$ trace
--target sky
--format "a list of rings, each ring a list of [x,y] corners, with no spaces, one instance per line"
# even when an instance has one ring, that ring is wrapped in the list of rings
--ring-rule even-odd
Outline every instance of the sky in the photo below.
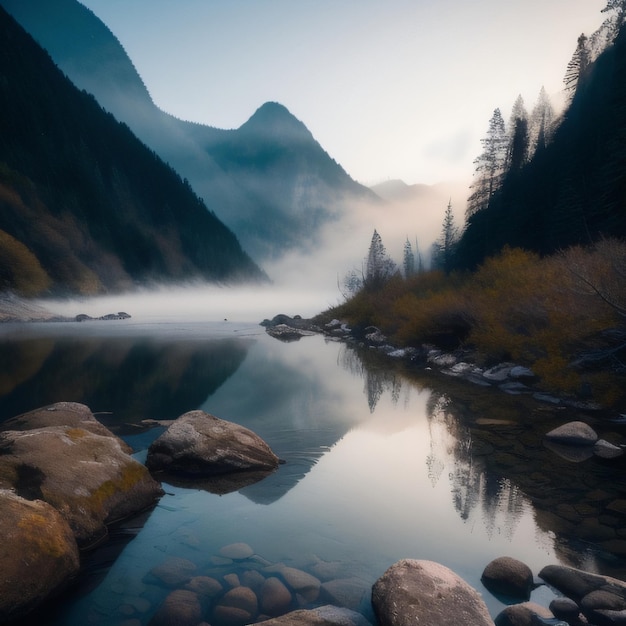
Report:
[[[368,186],[399,178],[408,184],[471,180],[474,164],[494,108],[500,108],[506,121],[519,94],[531,110],[543,85],[555,104],[562,98],[563,77],[581,31],[590,34],[603,22],[606,0],[345,0],[80,0],[110,28],[125,48],[158,107],[180,118],[222,128],[239,128],[265,101],[278,101],[306,125],[318,142],[356,180]]]

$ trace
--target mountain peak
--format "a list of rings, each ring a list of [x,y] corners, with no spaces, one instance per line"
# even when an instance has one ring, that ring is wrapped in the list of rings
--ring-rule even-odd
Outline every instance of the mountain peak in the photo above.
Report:
[[[270,135],[275,138],[278,137],[288,137],[292,140],[297,139],[313,140],[313,136],[303,123],[299,120],[283,105],[277,102],[270,101],[265,103],[259,107],[251,117],[240,127],[240,131],[246,131],[254,133],[256,135]]]

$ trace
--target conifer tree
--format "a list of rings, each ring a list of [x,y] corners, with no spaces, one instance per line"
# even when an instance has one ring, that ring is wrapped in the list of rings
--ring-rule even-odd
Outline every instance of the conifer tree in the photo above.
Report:
[[[486,137],[481,140],[484,150],[482,154],[474,161],[476,165],[475,180],[471,187],[473,191],[468,200],[466,214],[468,218],[487,207],[493,195],[500,187],[505,169],[508,142],[505,129],[505,124],[499,108],[496,108],[490,120]]]
[[[554,127],[555,115],[551,102],[544,87],[542,86],[536,103],[533,109],[530,117],[529,132],[529,154],[533,155],[542,150],[547,146],[551,139]]]
[[[412,246],[407,236],[406,241],[404,245],[403,254],[403,269],[404,277],[408,278],[414,274],[416,270],[415,263],[415,256],[413,252]]]
[[[452,209],[451,199],[447,206],[444,216],[441,233],[433,248],[433,255],[432,264],[434,268],[442,269],[445,273],[449,273],[453,267],[457,244],[459,240],[459,232],[454,220],[454,215]]]
[[[580,78],[584,76],[591,62],[591,52],[588,38],[583,32],[578,39],[577,46],[572,58],[568,64],[564,80],[566,86],[566,90],[571,94],[575,93],[579,83]]]
[[[378,232],[374,230],[366,260],[365,269],[364,286],[368,289],[378,289],[394,275],[398,270],[396,265],[387,253],[381,237]]]
[[[518,171],[528,161],[529,139],[529,126],[528,113],[525,107],[523,99],[520,94],[514,104],[511,115],[509,125],[509,132],[506,165],[505,169],[507,173]]]

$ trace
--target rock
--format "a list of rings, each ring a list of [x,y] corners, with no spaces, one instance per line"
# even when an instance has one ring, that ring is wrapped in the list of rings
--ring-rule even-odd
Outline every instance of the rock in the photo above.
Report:
[[[494,382],[503,382],[508,379],[511,372],[515,366],[511,363],[501,363],[484,371],[483,376],[488,380]]]
[[[556,443],[565,445],[592,446],[598,441],[598,435],[587,423],[580,421],[573,421],[565,424],[552,430],[545,435],[545,438]]]
[[[515,604],[507,607],[499,613],[495,620],[495,626],[540,626],[544,624],[552,626],[569,626],[566,622],[556,620],[553,614],[547,609],[533,602],[526,602],[519,604]]]
[[[191,591],[179,589],[170,593],[155,613],[149,623],[149,626],[197,626],[202,620],[202,609],[201,604],[196,594]]]
[[[198,596],[201,601],[210,600],[214,598],[223,592],[223,587],[216,579],[206,576],[195,576],[188,581],[185,585],[185,589],[193,592]]]
[[[194,576],[197,570],[197,566],[189,560],[179,557],[171,557],[162,563],[154,567],[150,570],[149,574],[161,584],[167,587],[175,588],[186,584],[190,582]]]
[[[270,577],[265,580],[260,591],[260,607],[262,612],[271,616],[277,616],[283,614],[289,610],[293,600],[291,593],[283,583],[276,577]]]
[[[485,567],[481,579],[486,588],[493,593],[506,595],[517,598],[529,599],[533,586],[534,581],[532,572],[528,566],[522,562],[511,557],[505,556],[493,560]]]
[[[550,602],[549,609],[556,618],[566,622],[571,626],[582,626],[588,622],[583,617],[580,608],[576,602],[569,598],[563,597],[557,597]]]
[[[585,617],[592,623],[601,626],[608,624],[624,624],[626,615],[626,582],[607,576],[585,572],[574,568],[558,565],[545,566],[538,575],[547,583],[577,603]],[[623,612],[623,616],[618,614]]]
[[[365,328],[365,338],[370,344],[381,345],[387,343],[387,338],[378,328],[373,326],[368,326],[370,327]]]
[[[316,334],[315,332],[301,328],[296,328],[283,324],[266,327],[266,333],[275,338],[287,342],[296,341],[305,336],[312,336]]]
[[[69,524],[80,547],[84,548],[107,536],[107,525],[135,514],[152,506],[163,493],[161,487],[150,475],[145,467],[129,455],[120,440],[107,430],[102,431],[87,419],[86,429],[79,423],[87,408],[82,405],[63,403],[44,410],[56,421],[59,415],[74,416],[78,406],[79,420],[75,426],[51,425],[23,430],[11,430],[0,432],[0,488],[14,489],[17,494],[29,500],[40,499],[46,501],[60,512]],[[47,417],[38,411],[16,418],[22,427],[36,426]]]
[[[593,457],[593,446],[575,446],[556,443],[549,440],[544,440],[544,446],[548,449],[567,461],[578,463],[585,461]]]
[[[528,378],[532,378],[532,379],[536,378],[535,373],[530,369],[526,367],[517,365],[512,367],[509,373],[509,377],[513,379]]]
[[[493,622],[486,606],[479,593],[453,572],[444,566],[431,561],[404,559],[391,566],[375,583],[372,590],[372,604],[380,626],[413,626],[417,624],[427,624],[431,626],[447,626],[452,623],[476,626],[493,626]]]
[[[182,415],[159,437],[149,447],[146,465],[153,472],[163,471],[197,477],[236,472],[255,471],[270,472],[277,468],[279,460],[266,443],[252,431],[239,425],[223,420],[200,410],[194,410]]]
[[[259,596],[261,592],[264,583],[266,579],[261,573],[256,570],[247,570],[242,573],[240,577],[242,585],[249,587]]]
[[[29,501],[8,490],[0,490],[0,561],[2,568],[0,579],[0,623],[22,616],[66,587],[76,575],[79,569],[79,551],[71,529],[65,519],[50,505],[40,500]]]
[[[258,613],[258,601],[255,593],[247,587],[239,586],[227,592],[219,601],[215,607],[213,613],[214,621],[227,626],[243,626],[252,622]]]
[[[241,543],[235,543],[224,546],[219,550],[219,556],[220,556],[234,560],[244,560],[250,558],[254,553],[253,549],[248,544],[240,542]]]
[[[624,450],[620,447],[613,444],[603,439],[599,439],[594,445],[593,450],[593,454],[600,458],[607,459],[611,459],[618,458],[624,455]]]
[[[318,598],[322,581],[302,570],[290,567],[283,566],[279,570],[280,575],[289,587],[296,593],[302,596],[308,602],[315,602]]]
[[[370,590],[368,585],[360,578],[353,577],[351,578],[335,579],[322,584],[320,591],[320,597],[329,604],[353,609],[357,609],[361,604],[364,598],[368,595]]]
[[[279,617],[264,621],[263,624],[267,626],[371,626],[370,622],[361,614],[344,608],[340,608],[329,605],[325,605],[311,610],[300,610],[291,612]]]

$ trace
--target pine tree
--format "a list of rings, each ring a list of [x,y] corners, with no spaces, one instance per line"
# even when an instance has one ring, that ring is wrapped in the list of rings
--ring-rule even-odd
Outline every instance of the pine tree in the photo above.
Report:
[[[433,246],[433,258],[432,263],[435,268],[442,269],[445,273],[449,273],[453,267],[457,244],[459,240],[459,231],[455,224],[451,201],[449,201],[445,213],[440,236]]]
[[[508,142],[505,130],[505,124],[500,109],[496,108],[490,120],[486,137],[480,141],[484,148],[483,152],[474,162],[476,166],[475,175],[476,179],[471,187],[474,191],[468,199],[466,217],[470,217],[477,212],[486,208],[495,192],[499,189],[505,169]]]
[[[408,278],[416,273],[415,255],[414,255],[411,243],[408,238],[408,236],[404,245],[403,256],[403,269],[404,277]]]
[[[533,109],[530,117],[529,132],[529,155],[533,155],[542,150],[547,146],[551,139],[554,128],[555,116],[554,110],[544,87],[542,86],[536,103]]]
[[[605,8],[600,12],[607,13],[612,13],[602,26],[607,28],[609,32],[608,38],[611,43],[613,42],[619,31],[626,21],[626,0],[608,0]]]
[[[567,67],[564,79],[566,90],[572,94],[575,93],[581,78],[584,76],[591,62],[591,52],[588,38],[584,33],[579,36],[576,49]]]
[[[378,232],[374,229],[365,265],[365,273],[364,284],[365,288],[374,290],[379,288],[393,276],[397,272],[397,268],[393,260],[389,257]]]
[[[523,99],[520,94],[514,104],[511,115],[509,125],[509,134],[505,169],[507,173],[518,171],[528,161],[529,139],[529,126],[528,113],[525,107]]]

